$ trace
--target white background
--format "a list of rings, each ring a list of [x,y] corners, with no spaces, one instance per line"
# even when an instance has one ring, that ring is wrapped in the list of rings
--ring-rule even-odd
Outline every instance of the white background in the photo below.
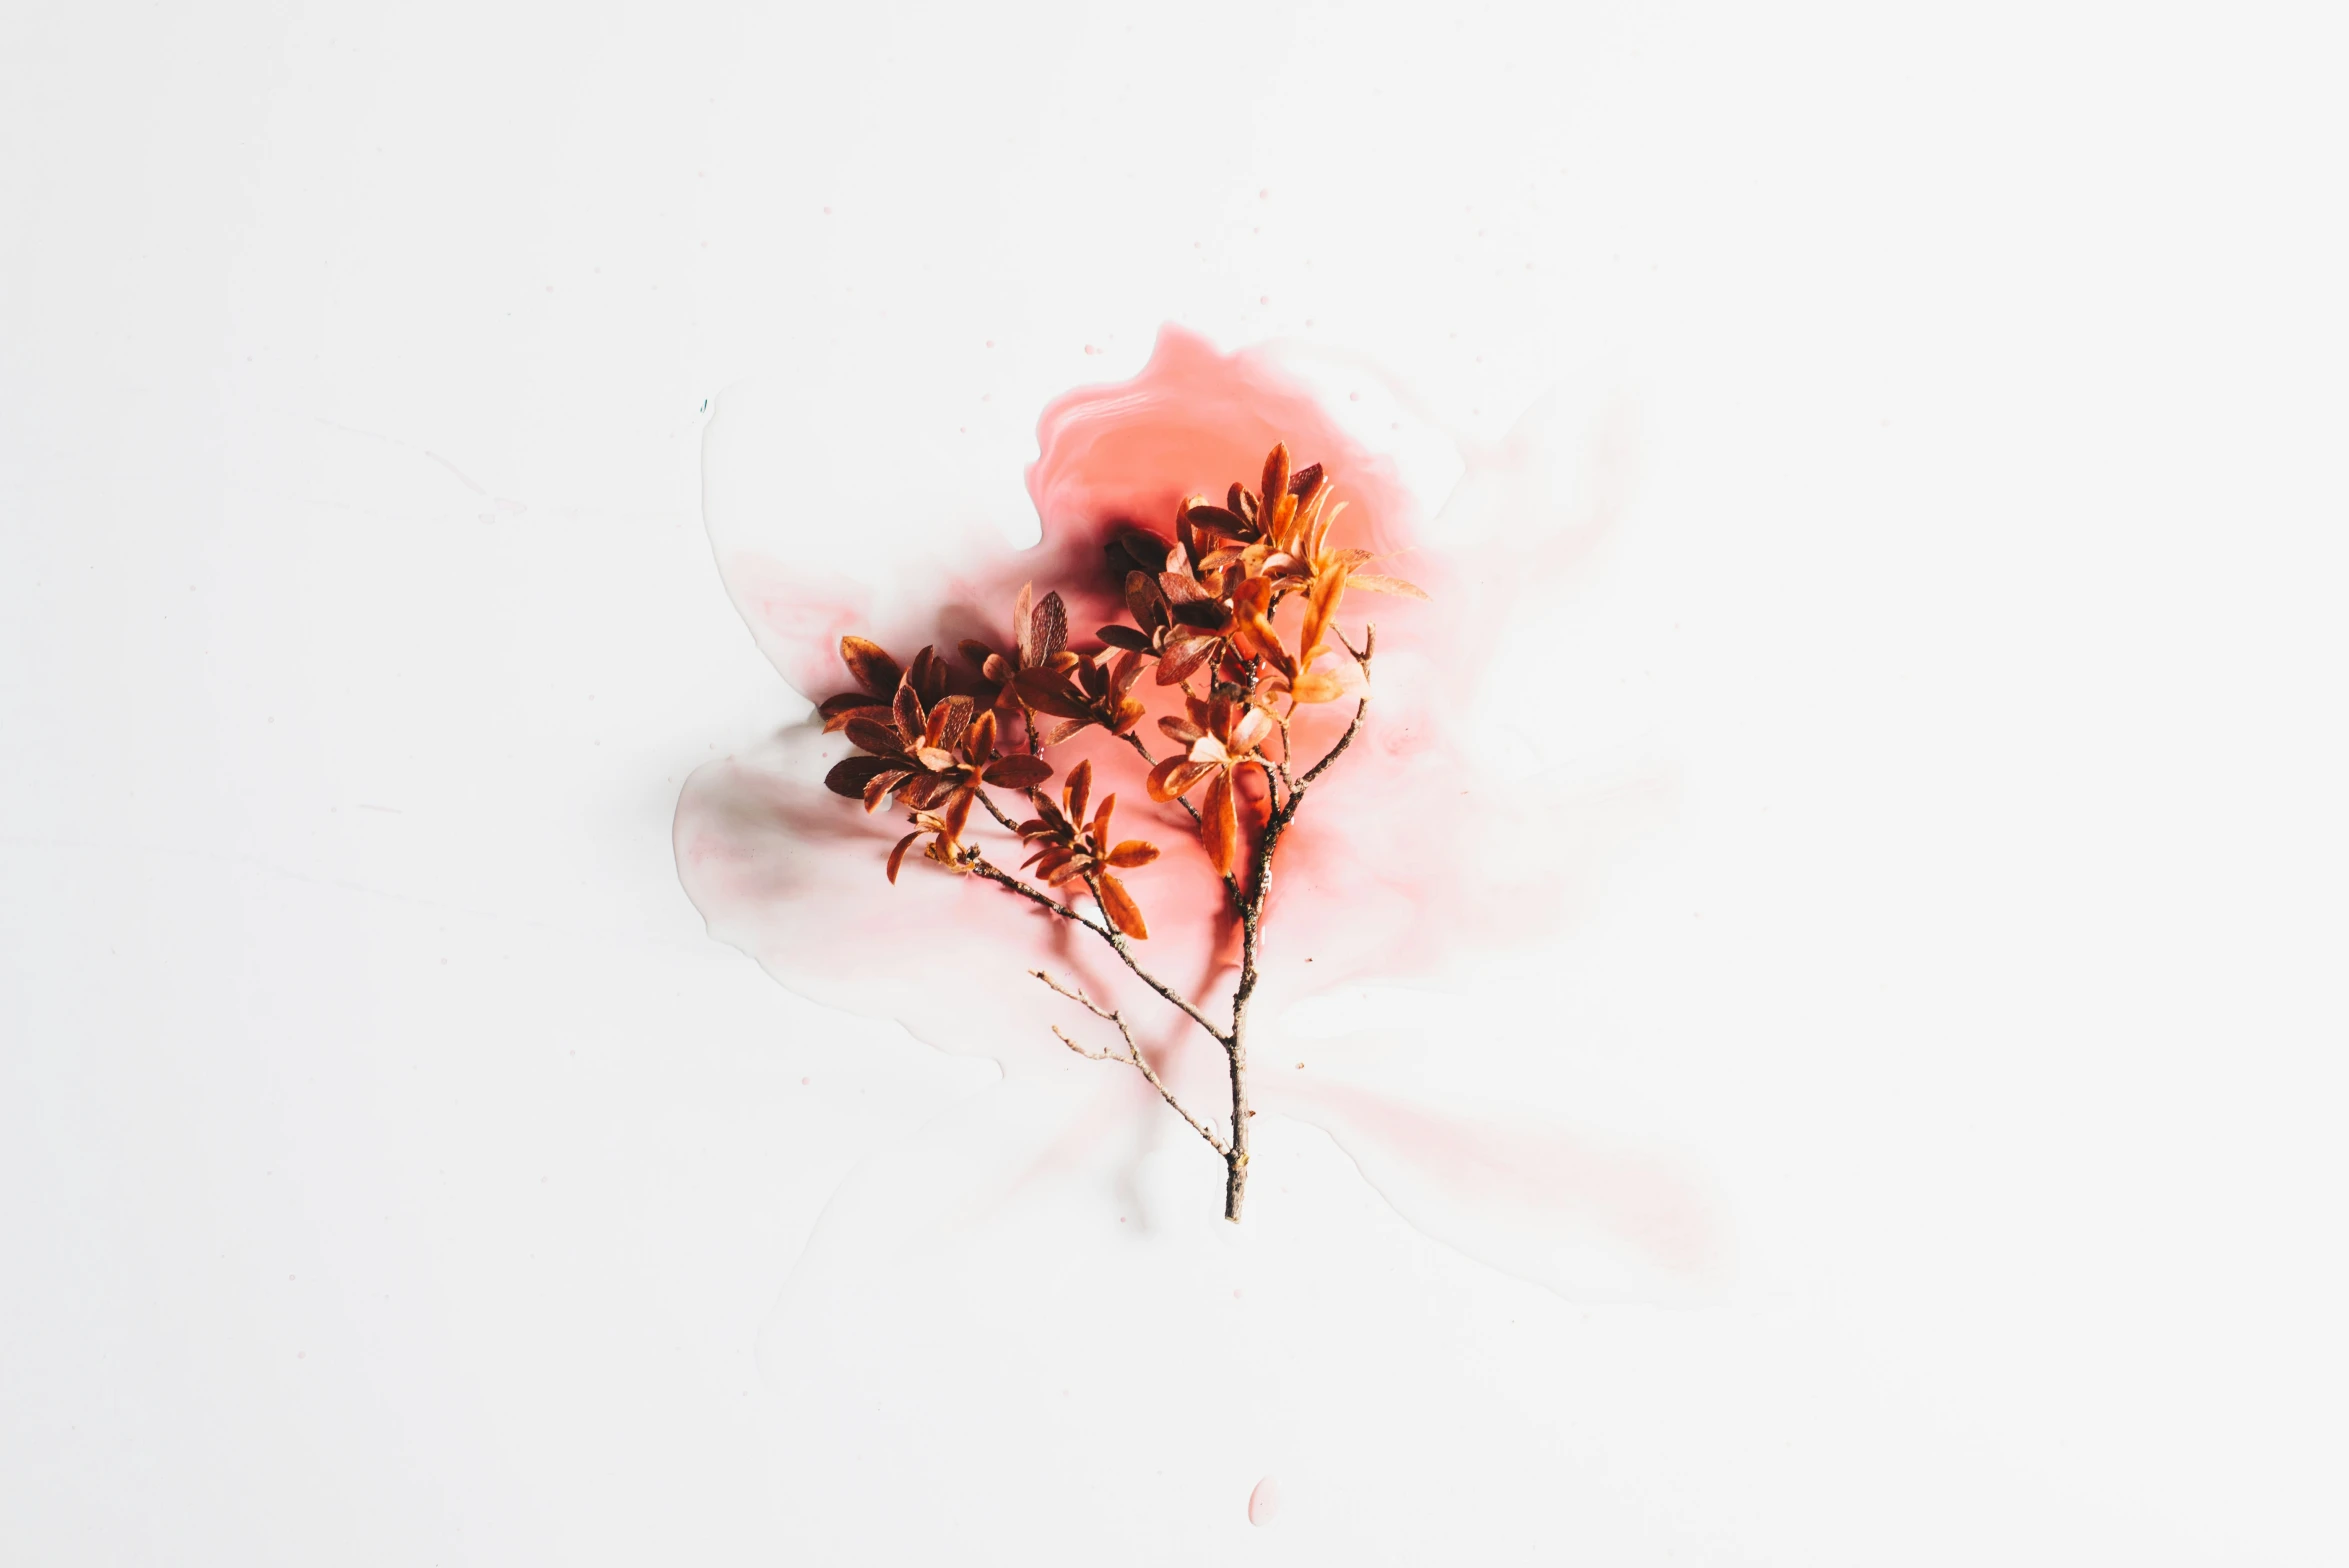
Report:
[[[63,6],[13,3],[0,23],[0,1037],[0,1558],[19,1563],[1248,1562],[2320,1562],[2345,1554],[2344,1151],[2344,415],[2349,415],[2344,53],[2321,8],[1316,9]],[[1555,392],[1627,453],[1620,517],[1557,625],[1578,699],[1561,758],[1671,783],[1514,1009],[1584,1113],[1705,1174],[1734,1234],[1734,1267],[1696,1301],[1561,1300],[1416,1236],[1315,1136],[1270,1126],[1245,1235],[1091,1221],[794,1274],[835,1188],[886,1174],[992,1072],[800,1002],[703,934],[671,867],[667,825],[685,773],[800,713],[724,601],[700,523],[704,401],[853,344],[837,397],[907,426],[907,465],[958,474],[1016,527],[1036,410],[1067,386],[1131,374],[1168,318],[1230,345],[1287,335],[1380,362],[1476,439]],[[1269,1473],[1283,1507],[1251,1527],[1245,1499]]]

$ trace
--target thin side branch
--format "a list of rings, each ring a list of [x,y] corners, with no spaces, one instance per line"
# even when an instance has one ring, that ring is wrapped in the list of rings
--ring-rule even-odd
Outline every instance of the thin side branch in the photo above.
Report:
[[[1228,1046],[1228,1037],[1199,1008],[1141,966],[1121,932],[1087,918],[1078,911],[1051,898],[1027,882],[1000,869],[974,851],[965,863],[970,871],[1091,932],[1105,940],[1130,970],[1158,995],[1191,1018],[1217,1042]],[[1097,905],[1100,897],[1096,887],[1094,893]]]
[[[1053,1032],[1071,1051],[1090,1060],[1123,1061],[1135,1067],[1171,1109],[1184,1119],[1220,1156],[1229,1159],[1229,1146],[1178,1101],[1157,1074],[1141,1050],[1121,1011],[1103,1008],[1080,991],[1061,984],[1041,969],[1028,972],[1057,993],[1078,1003],[1094,1014],[1115,1024],[1125,1042],[1126,1053],[1122,1056],[1110,1050],[1090,1051],[1081,1046],[1056,1024],[1052,1026]]]

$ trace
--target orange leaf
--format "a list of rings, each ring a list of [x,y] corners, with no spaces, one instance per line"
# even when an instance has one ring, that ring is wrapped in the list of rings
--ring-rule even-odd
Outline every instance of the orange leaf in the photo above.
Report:
[[[1128,840],[1120,843],[1105,857],[1107,864],[1120,868],[1129,869],[1150,863],[1159,857],[1160,851],[1157,846],[1146,841]]]
[[[1405,580],[1388,575],[1355,573],[1350,579],[1351,585],[1364,591],[1424,600],[1430,597],[1424,590]]]
[[[1073,822],[1083,821],[1091,787],[1092,769],[1090,759],[1079,762],[1069,773],[1064,782],[1063,798],[1067,816]]]
[[[1104,871],[1098,878],[1098,889],[1102,906],[1112,923],[1124,934],[1138,940],[1148,940],[1148,931],[1139,908],[1120,881]]]
[[[1201,810],[1200,836],[1211,862],[1219,874],[1230,875],[1238,853],[1238,829],[1229,772],[1215,768]]]

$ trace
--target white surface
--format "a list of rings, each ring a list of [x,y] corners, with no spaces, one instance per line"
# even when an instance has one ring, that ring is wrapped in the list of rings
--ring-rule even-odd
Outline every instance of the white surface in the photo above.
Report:
[[[0,737],[0,1557],[14,1563],[1062,1562],[2309,1562],[2343,1554],[2343,831],[2344,53],[2318,8],[2148,20],[2126,11],[1479,14],[1236,8],[938,12],[14,7],[0,23]],[[1560,629],[1590,732],[1558,737],[1569,765],[1667,758],[1678,808],[1614,873],[1518,1007],[1562,1094],[1706,1172],[1734,1223],[1737,1270],[1710,1299],[1666,1308],[1566,1302],[1457,1259],[1398,1225],[1314,1135],[1268,1127],[1248,1231],[1113,1224],[1110,1209],[941,1233],[881,1265],[787,1278],[850,1170],[884,1196],[988,1072],[802,1004],[702,935],[669,866],[668,819],[684,772],[798,711],[724,603],[696,511],[702,401],[819,343],[870,342],[876,371],[837,390],[913,423],[907,463],[956,470],[1015,527],[1034,412],[1064,386],[1130,373],[1169,316],[1230,342],[1294,333],[1383,361],[1446,419],[1494,436],[1551,387],[1628,433],[1623,518]],[[1246,1500],[1270,1473],[1281,1508],[1252,1527]]]

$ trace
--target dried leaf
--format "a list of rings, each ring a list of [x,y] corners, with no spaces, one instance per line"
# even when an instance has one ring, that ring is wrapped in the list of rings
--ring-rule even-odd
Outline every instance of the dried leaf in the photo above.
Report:
[[[1194,762],[1186,756],[1178,755],[1164,760],[1152,769],[1147,782],[1147,791],[1153,800],[1162,803],[1171,801],[1187,793],[1202,781],[1219,772],[1215,767]]]
[[[1150,863],[1159,857],[1160,851],[1156,845],[1145,841],[1127,840],[1118,844],[1105,858],[1108,865],[1124,869],[1129,869]]]
[[[1030,640],[1040,657],[1047,657],[1064,649],[1067,644],[1068,623],[1065,604],[1058,592],[1054,591],[1046,594],[1034,609]]]
[[[1264,467],[1260,492],[1264,505],[1269,509],[1277,498],[1286,496],[1290,477],[1290,456],[1284,443],[1276,443],[1267,457]]]
[[[1230,875],[1238,855],[1238,830],[1230,776],[1227,770],[1213,769],[1207,792],[1201,808],[1200,836],[1211,862],[1219,874]]]
[[[876,704],[872,698],[860,693],[851,693],[827,699],[818,710],[825,732],[832,733],[844,729],[850,718],[860,716],[882,723],[891,722],[891,709]]]
[[[958,841],[965,827],[976,796],[976,790],[966,788],[956,792],[947,806],[944,817],[947,838]]]
[[[877,810],[882,802],[902,787],[914,774],[907,770],[894,770],[876,775],[866,783],[863,796],[865,808],[869,814]]]
[[[846,737],[853,744],[877,756],[899,759],[897,765],[902,766],[907,749],[906,742],[895,729],[868,718],[857,716],[850,718],[844,726]]]
[[[893,884],[896,880],[905,855],[910,846],[923,836],[920,830],[906,835],[897,842],[888,858],[887,867],[888,880]]]
[[[833,793],[852,799],[861,797],[867,782],[873,778],[893,770],[902,770],[902,762],[875,756],[857,756],[844,759],[833,766],[824,778],[825,787]]]
[[[1184,573],[1173,571],[1159,573],[1156,581],[1170,606],[1178,606],[1205,601],[1212,597],[1200,584]]]
[[[1255,529],[1233,511],[1199,500],[1193,504],[1186,515],[1192,526],[1234,541],[1243,542],[1255,536]]]
[[[1155,681],[1158,685],[1176,685],[1198,669],[1219,645],[1220,639],[1210,634],[1193,633],[1170,638],[1160,655]]]
[[[1090,758],[1079,762],[1069,773],[1064,781],[1063,797],[1066,814],[1072,822],[1083,821],[1089,798],[1092,778],[1092,766]]]
[[[1053,672],[1041,670],[1023,670],[1016,679],[1015,689],[1021,699],[1037,710],[1058,717],[1080,720],[1091,719],[1091,706],[1065,678]]]
[[[893,716],[901,737],[901,745],[908,746],[918,743],[925,731],[925,707],[916,692],[913,676],[910,670],[899,684],[893,699]]]
[[[1355,573],[1350,578],[1350,585],[1364,591],[1424,600],[1430,597],[1424,590],[1405,580],[1388,575]]]
[[[1324,466],[1317,462],[1297,471],[1290,479],[1287,488],[1290,494],[1298,498],[1301,505],[1313,496],[1320,487],[1324,478]]]
[[[998,721],[994,711],[989,709],[979,713],[971,722],[964,738],[966,753],[973,762],[983,764],[992,758],[996,749],[998,734]]]
[[[1036,661],[1034,650],[1034,628],[1032,608],[1033,591],[1031,582],[1023,585],[1015,600],[1013,619],[1018,664],[1023,667],[1032,666]]]
[[[875,643],[861,637],[843,636],[840,647],[843,659],[855,679],[873,696],[887,700],[898,685],[902,672],[894,660]]]
[[[1187,748],[1205,733],[1197,724],[1182,716],[1166,715],[1158,719],[1158,726],[1163,733]]]
[[[1127,936],[1137,940],[1147,940],[1148,931],[1138,906],[1118,879],[1104,871],[1097,879],[1097,890],[1104,912],[1116,928]]]
[[[1327,673],[1316,671],[1297,676],[1290,684],[1290,694],[1297,703],[1312,704],[1334,701],[1344,693],[1344,687],[1340,680]]]
[[[1035,787],[1047,781],[1053,774],[1053,767],[1042,758],[1023,754],[1011,754],[997,759],[987,765],[982,775],[986,783],[1007,788],[1022,789]]]
[[[1122,650],[1149,652],[1153,647],[1152,639],[1144,633],[1131,627],[1120,625],[1107,625],[1097,629],[1097,636],[1104,643]]]

